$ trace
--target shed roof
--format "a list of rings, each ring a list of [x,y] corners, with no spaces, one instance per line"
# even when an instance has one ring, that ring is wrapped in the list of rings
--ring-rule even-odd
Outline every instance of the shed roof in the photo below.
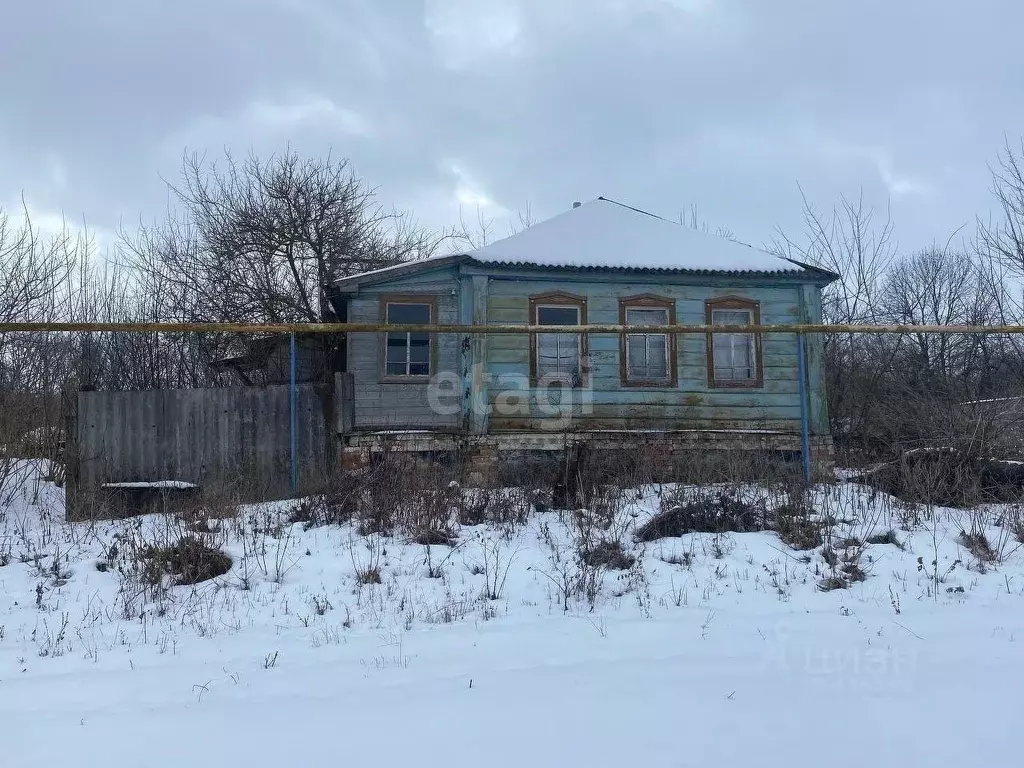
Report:
[[[385,279],[396,272],[417,271],[454,262],[468,262],[486,265],[585,270],[618,270],[674,273],[753,275],[806,275],[818,281],[835,279],[831,272],[785,258],[737,241],[698,230],[600,196],[513,235],[469,252],[421,260],[341,279],[337,285],[371,282],[375,276]]]

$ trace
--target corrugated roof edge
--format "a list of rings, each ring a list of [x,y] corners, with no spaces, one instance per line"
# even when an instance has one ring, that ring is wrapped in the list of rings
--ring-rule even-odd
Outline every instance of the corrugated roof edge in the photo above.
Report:
[[[490,266],[507,267],[526,267],[539,270],[571,270],[577,272],[611,272],[681,274],[716,275],[794,275],[803,273],[814,268],[798,265],[798,269],[781,268],[769,270],[765,269],[748,269],[744,270],[734,269],[673,268],[663,267],[600,266],[567,264],[539,264],[529,261],[496,260],[480,261],[469,256],[467,260],[482,267]]]
[[[797,266],[798,270],[780,269],[725,270],[682,268],[612,266],[539,264],[527,260],[485,261],[474,259],[471,253],[461,252],[438,257],[430,257],[345,277],[334,281],[334,288],[340,291],[357,289],[361,285],[384,281],[400,275],[433,269],[457,263],[470,262],[482,267],[492,266],[525,267],[545,271],[570,270],[580,272],[612,272],[661,274],[720,275],[793,275],[806,274],[817,277],[814,281],[827,284],[841,278],[838,274],[814,265],[769,252],[738,240],[731,240],[736,244],[760,251]],[[679,224],[661,216],[600,195],[597,199],[647,216],[674,224]]]
[[[467,254],[453,254],[449,256],[423,259],[341,278],[334,282],[334,288],[340,291],[355,290],[362,285],[369,285],[413,273],[435,269],[454,264],[471,263],[482,268],[492,267],[499,268],[507,267],[526,268],[547,272],[564,271],[593,273],[664,274],[715,276],[782,276],[811,278],[810,282],[827,284],[839,279],[839,275],[815,266],[784,257],[779,258],[792,263],[798,269],[756,270],[723,270],[686,268],[682,269],[615,266],[544,265],[526,261],[480,261]]]
[[[785,256],[780,255],[732,238],[727,238],[732,242],[764,253],[794,264],[802,270],[820,274],[824,278],[828,278],[830,282],[838,279],[842,276],[829,270]],[[661,270],[651,269],[650,271],[683,272],[703,274],[787,274],[788,270],[701,270],[685,269],[677,270],[665,269]],[[600,196],[596,199],[614,204],[632,211],[674,224],[679,223],[645,210],[605,196]]]

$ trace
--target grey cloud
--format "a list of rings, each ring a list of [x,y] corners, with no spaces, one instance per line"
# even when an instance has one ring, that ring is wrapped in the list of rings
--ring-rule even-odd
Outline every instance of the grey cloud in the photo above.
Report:
[[[452,224],[460,206],[480,204],[499,219],[528,201],[541,218],[563,209],[573,200],[605,193],[668,214],[695,203],[705,217],[756,243],[770,238],[775,224],[796,227],[799,216],[798,182],[821,206],[862,189],[869,202],[892,205],[902,243],[909,248],[924,245],[988,209],[986,163],[1024,121],[1015,39],[1024,9],[1010,0],[903,2],[814,3],[797,0],[450,0],[379,2],[368,0],[246,0],[155,2],[66,0],[52,3],[8,3],[0,12],[0,28],[20,30],[0,46],[0,71],[5,73],[0,101],[0,202],[16,199],[22,189],[34,204],[112,228],[120,217],[159,216],[166,203],[158,173],[173,178],[182,150],[272,150],[288,143],[302,151],[346,155],[386,201],[413,208],[425,224]]]

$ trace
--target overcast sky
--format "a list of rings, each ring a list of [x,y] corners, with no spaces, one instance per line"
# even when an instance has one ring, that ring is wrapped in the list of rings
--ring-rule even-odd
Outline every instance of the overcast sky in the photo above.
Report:
[[[457,222],[460,205],[472,216],[478,205],[500,222],[528,202],[536,218],[546,218],[581,200],[606,195],[670,217],[694,203],[704,218],[757,245],[771,239],[774,226],[799,227],[799,184],[816,204],[829,207],[842,192],[884,207],[889,200],[903,250],[927,245],[990,208],[988,168],[1007,137],[1018,143],[1024,130],[1024,69],[1019,54],[1024,4],[1017,0],[345,0],[4,0],[0,6],[0,204],[9,207],[23,193],[42,222],[64,213],[105,233],[123,222],[160,217],[167,204],[161,176],[174,178],[184,149],[270,152],[289,143],[301,152],[346,156],[386,203],[413,210],[422,223],[438,227]]]

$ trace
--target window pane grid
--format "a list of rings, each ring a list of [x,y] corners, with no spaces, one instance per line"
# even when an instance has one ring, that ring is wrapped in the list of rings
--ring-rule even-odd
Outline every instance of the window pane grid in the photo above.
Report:
[[[538,378],[551,377],[568,381],[574,384],[581,378],[580,354],[581,348],[579,335],[568,333],[538,333],[536,340],[536,374]],[[536,310],[536,324],[541,325],[580,325],[581,308],[574,306],[549,306],[537,305]]]
[[[712,345],[714,376],[715,381],[750,381],[756,379],[756,348],[753,334],[734,333],[713,334]],[[712,325],[753,325],[753,313],[749,310],[712,310]]]
[[[628,381],[645,382],[663,382],[670,380],[669,361],[669,342],[667,334],[628,334],[626,338],[626,377]],[[646,326],[668,325],[669,321],[669,313],[667,308],[625,308],[625,321],[627,325]]]
[[[386,339],[385,376],[428,376],[430,371],[430,334],[409,332],[388,332]],[[431,320],[431,305],[420,303],[388,302],[386,306],[386,322],[392,324],[429,324]]]

